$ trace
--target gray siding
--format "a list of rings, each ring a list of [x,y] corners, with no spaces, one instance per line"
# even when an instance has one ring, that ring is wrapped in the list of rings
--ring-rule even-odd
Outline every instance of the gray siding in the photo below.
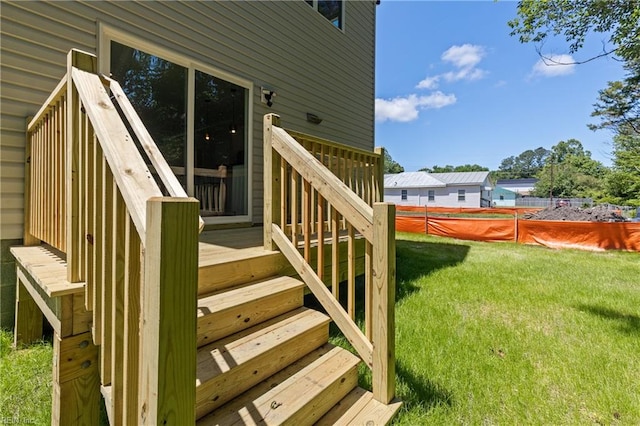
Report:
[[[253,116],[253,222],[262,222],[262,116],[269,112],[280,113],[284,126],[366,149],[373,149],[375,1],[355,1],[346,3],[344,31],[338,30],[303,1],[285,2],[16,2],[3,1],[1,33],[1,133],[0,154],[1,200],[0,239],[20,238],[22,234],[24,135],[26,117],[35,113],[65,72],[66,53],[73,47],[98,54],[98,21],[148,42],[254,83]],[[278,92],[271,109],[260,103],[260,86],[267,86]],[[321,125],[313,125],[306,122],[306,111],[324,118]]]

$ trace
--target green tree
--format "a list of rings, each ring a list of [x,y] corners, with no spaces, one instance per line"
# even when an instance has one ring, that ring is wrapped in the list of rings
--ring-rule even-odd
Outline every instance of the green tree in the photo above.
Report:
[[[617,81],[609,82],[607,87],[599,92],[599,100],[594,106],[594,110],[591,115],[600,118],[600,123],[588,125],[593,130],[607,128],[612,130],[618,134],[632,132],[636,134],[640,134],[640,58],[627,62],[624,66],[628,76],[622,81]]]
[[[533,42],[538,44],[536,48],[542,59],[549,60],[542,52],[541,47],[549,36],[563,35],[569,46],[569,53],[575,53],[583,48],[587,34],[594,32],[602,34],[607,38],[601,52],[576,63],[584,63],[602,56],[613,55],[623,62],[626,73],[624,80],[609,82],[606,88],[600,91],[592,116],[600,119],[600,123],[588,125],[592,130],[607,128],[623,138],[614,141],[613,159],[614,163],[614,173],[608,177],[606,191],[612,191],[608,196],[621,200],[635,200],[639,198],[633,184],[640,174],[638,168],[617,165],[631,163],[637,165],[640,140],[630,135],[640,135],[640,0],[522,0],[518,5],[516,18],[507,22],[512,29],[511,35],[518,36],[521,43]]]
[[[394,174],[404,172],[404,168],[400,164],[394,160],[389,153],[389,151],[385,149],[384,152],[384,174]]]
[[[607,177],[605,181],[605,186],[608,196],[605,201],[617,204],[640,206],[640,136],[632,131],[627,134],[619,134],[614,139],[614,158],[612,170]]]
[[[575,53],[583,47],[587,34],[593,32],[606,34],[608,45],[603,46],[603,52],[593,56],[587,60],[602,56],[614,54],[624,61],[633,61],[640,56],[640,1],[636,0],[551,0],[547,1],[533,0],[523,0],[518,3],[516,18],[507,23],[512,29],[511,36],[518,36],[521,43],[533,42],[543,44],[549,36],[563,35],[565,39],[569,44],[569,53]]]
[[[596,200],[602,200],[605,195],[605,181],[609,170],[601,163],[591,158],[591,153],[583,148],[582,144],[577,139],[570,139],[566,141],[561,141],[551,149],[544,166],[537,176],[538,180],[532,195],[540,197],[559,197],[592,198]]]
[[[495,179],[518,179],[535,177],[542,169],[549,154],[549,151],[544,148],[540,147],[533,150],[526,150],[516,157],[513,156],[503,159],[499,168],[494,174]]]

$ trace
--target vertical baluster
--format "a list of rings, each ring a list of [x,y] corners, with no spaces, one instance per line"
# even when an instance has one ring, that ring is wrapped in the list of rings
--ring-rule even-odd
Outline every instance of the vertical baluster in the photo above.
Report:
[[[94,278],[93,269],[95,234],[94,219],[94,207],[96,194],[94,190],[94,161],[96,137],[91,123],[87,122],[87,144],[84,153],[84,162],[86,169],[84,174],[85,202],[84,214],[85,228],[85,244],[86,250],[85,259],[85,306],[88,311],[93,311],[94,293]]]
[[[304,247],[304,258],[307,263],[311,262],[310,261],[310,257],[311,249],[310,251],[311,231],[310,213],[311,207],[311,186],[308,181],[304,180],[303,212],[303,219]]]
[[[352,225],[348,222],[347,229],[347,284],[348,288],[347,301],[347,311],[351,319],[355,319],[355,263],[356,259],[355,252],[355,238],[354,229]]]
[[[365,285],[364,305],[365,311],[365,333],[368,339],[371,341],[373,332],[372,325],[373,308],[372,305],[372,294],[373,272],[373,265],[372,261],[373,247],[371,243],[365,240],[365,267],[364,271]]]
[[[79,280],[83,281],[86,277],[85,262],[87,253],[86,250],[86,236],[87,232],[84,212],[86,205],[87,190],[85,184],[85,176],[86,172],[85,155],[87,148],[88,135],[90,123],[83,106],[79,102],[79,126],[78,133],[80,137],[78,148],[78,165],[77,169],[78,191],[79,198],[77,203],[78,207],[77,213],[78,227],[77,241],[79,258]]]
[[[102,341],[102,329],[103,283],[102,278],[104,242],[103,233],[105,225],[103,216],[104,208],[104,171],[103,167],[105,162],[103,153],[97,138],[93,146],[94,150],[93,157],[94,166],[93,175],[93,189],[92,187],[94,201],[93,244],[93,281],[94,285],[93,310],[93,340],[96,345],[100,345]]]
[[[116,188],[113,195],[113,205],[114,223],[113,232],[115,236],[113,243],[114,261],[112,265],[113,276],[112,297],[113,302],[111,315],[112,325],[112,355],[111,359],[112,383],[112,392],[113,416],[115,424],[122,424],[124,379],[122,367],[124,363],[124,289],[127,284],[125,280],[125,247],[129,238],[127,226],[128,216],[121,192]]]
[[[324,214],[325,208],[324,203],[324,199],[318,192],[317,197],[317,241],[317,273],[318,277],[322,280],[324,276],[324,267],[325,263],[324,254]]]
[[[67,128],[68,122],[67,117],[69,109],[67,108],[68,97],[65,93],[63,96],[61,111],[61,119],[60,149],[61,155],[59,161],[61,195],[60,202],[61,233],[62,242],[60,248],[64,252],[66,252],[68,243],[67,236],[67,227],[69,226],[66,220],[67,218],[67,198],[68,194],[67,189],[67,179],[69,178],[68,171],[66,167],[67,162],[66,139]]]
[[[280,205],[281,211],[280,223],[280,227],[282,231],[286,233],[287,217],[287,199],[288,201],[287,192],[288,186],[287,165],[286,161],[282,158],[280,158],[280,193],[281,193],[280,197],[281,201]]]
[[[103,185],[102,194],[102,211],[103,223],[102,233],[103,237],[102,244],[103,260],[101,297],[103,301],[102,308],[102,343],[100,347],[101,353],[101,372],[102,384],[106,386],[111,385],[111,362],[112,340],[112,322],[111,317],[113,304],[112,297],[113,273],[113,261],[114,257],[113,248],[113,240],[115,236],[113,232],[113,225],[114,221],[113,210],[113,203],[114,181],[113,176],[104,156],[102,156]],[[107,410],[111,410],[110,406]]]
[[[123,352],[125,356],[123,371],[124,382],[123,397],[123,424],[137,424],[137,413],[139,378],[140,334],[140,319],[141,265],[141,240],[129,215],[125,223],[127,228],[125,233],[128,238],[125,244],[125,281],[127,285],[124,290],[124,315],[125,323]]]
[[[44,231],[44,239],[48,242],[52,242],[52,228],[56,225],[54,221],[53,210],[51,203],[51,199],[52,175],[50,157],[51,159],[51,148],[53,135],[52,130],[52,124],[53,120],[51,107],[50,106],[46,116],[45,129],[43,166],[44,186],[44,196],[43,198],[44,204],[45,226]]]
[[[339,247],[340,243],[339,238],[339,215],[336,209],[334,207],[331,212],[331,218],[332,226],[331,224],[332,239],[332,270],[331,279],[333,296],[339,301],[340,264]]]
[[[291,178],[291,239],[292,243],[296,248],[298,245],[298,204],[299,182],[299,176],[298,172],[294,169],[292,169]]]
[[[311,186],[310,197],[311,203],[310,218],[311,228],[310,233],[317,233],[316,220],[316,193],[315,189]],[[312,154],[312,156],[316,157],[316,142],[310,142],[308,151]]]

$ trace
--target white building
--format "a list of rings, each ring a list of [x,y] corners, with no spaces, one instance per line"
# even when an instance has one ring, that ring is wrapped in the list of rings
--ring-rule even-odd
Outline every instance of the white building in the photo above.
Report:
[[[398,205],[450,207],[464,207],[468,208],[489,207],[491,203],[491,195],[492,187],[488,177],[489,171],[481,172],[434,173],[420,172],[405,172],[397,174],[386,174],[384,181],[384,201],[394,203]]]

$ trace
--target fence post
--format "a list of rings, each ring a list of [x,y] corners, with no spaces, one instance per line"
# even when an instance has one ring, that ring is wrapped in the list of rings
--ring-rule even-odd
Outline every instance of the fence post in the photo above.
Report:
[[[263,159],[264,157],[263,178],[264,209],[263,216],[264,249],[269,250],[275,250],[276,248],[272,238],[272,223],[280,223],[280,204],[285,200],[281,200],[280,191],[280,156],[272,150],[272,126],[280,127],[280,117],[275,114],[267,114],[264,116],[263,129]]]
[[[374,311],[372,316],[373,324],[373,353],[372,384],[374,398],[387,405],[394,397],[395,393],[395,288],[396,266],[395,225],[395,205],[390,203],[375,203],[373,207],[373,270],[372,307]]]
[[[141,304],[142,308],[140,369],[139,424],[151,425],[170,424],[195,424],[196,340],[196,313],[197,301],[199,202],[193,198],[171,198],[155,197],[147,200],[147,210],[143,283]]]

